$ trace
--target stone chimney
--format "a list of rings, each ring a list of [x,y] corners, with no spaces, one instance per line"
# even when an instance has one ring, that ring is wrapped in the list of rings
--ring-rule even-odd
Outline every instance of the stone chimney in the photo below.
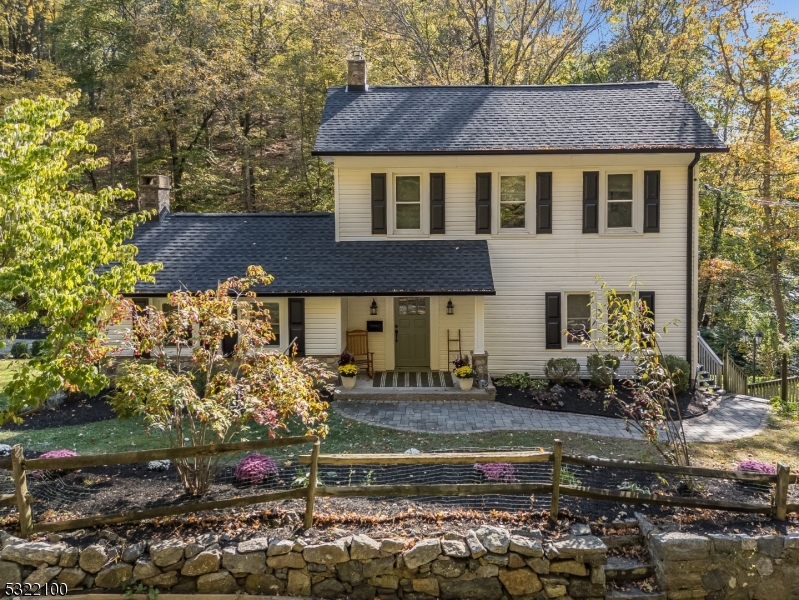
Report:
[[[159,219],[170,212],[170,194],[171,186],[169,177],[164,175],[142,175],[139,184],[138,207],[138,211],[145,211],[156,210],[157,212],[155,219]]]
[[[352,52],[348,62],[348,69],[347,92],[362,92],[368,90],[367,79],[367,67],[366,62],[363,57],[363,53],[360,49]]]

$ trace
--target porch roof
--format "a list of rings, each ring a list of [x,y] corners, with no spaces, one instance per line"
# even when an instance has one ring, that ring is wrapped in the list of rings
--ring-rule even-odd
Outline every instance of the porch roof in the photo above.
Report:
[[[387,240],[336,242],[334,215],[329,213],[290,214],[286,213],[208,214],[172,213],[138,227],[132,241],[139,249],[138,262],[161,262],[164,268],[156,274],[156,283],[139,283],[135,293],[143,295],[162,295],[183,288],[195,291],[211,289],[230,276],[243,275],[249,265],[259,265],[276,278],[272,284],[255,289],[259,294],[277,296],[300,295],[314,296],[383,295],[495,295],[487,242],[483,240],[439,240],[399,241]]]

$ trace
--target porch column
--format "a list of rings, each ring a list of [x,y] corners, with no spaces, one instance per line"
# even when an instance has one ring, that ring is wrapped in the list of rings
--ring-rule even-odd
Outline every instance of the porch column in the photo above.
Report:
[[[484,343],[484,296],[475,296],[474,299],[475,303],[474,310],[474,345],[473,354],[485,354]]]

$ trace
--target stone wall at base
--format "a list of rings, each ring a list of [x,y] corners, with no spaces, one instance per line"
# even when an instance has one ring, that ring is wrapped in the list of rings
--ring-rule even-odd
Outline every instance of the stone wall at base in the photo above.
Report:
[[[799,600],[799,534],[750,536],[746,535],[701,535],[679,532],[653,534],[648,541],[654,563],[656,578],[669,600],[683,600],[701,598],[712,600]]]
[[[446,533],[442,538],[376,540],[364,535],[353,535],[329,542],[310,544],[301,538],[294,540],[262,538],[230,543],[211,533],[187,541],[173,540],[124,544],[119,540],[78,549],[62,542],[24,541],[6,534],[0,537],[0,581],[12,583],[66,583],[69,591],[94,589],[123,590],[135,582],[173,593],[234,593],[238,591],[267,595],[282,594],[328,598],[375,599],[442,600],[531,600],[604,598],[607,547],[594,536],[574,536],[547,543],[527,531],[510,532],[502,528],[485,526],[462,533]]]

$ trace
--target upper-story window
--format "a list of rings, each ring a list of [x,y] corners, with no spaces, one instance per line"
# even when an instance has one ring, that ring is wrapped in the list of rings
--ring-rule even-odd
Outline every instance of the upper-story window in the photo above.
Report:
[[[508,176],[500,176],[500,229],[518,229],[526,227],[526,177],[523,175],[512,175]]]
[[[400,230],[421,230],[421,176],[396,176],[395,181],[395,229]]]
[[[607,179],[607,213],[606,226],[608,229],[633,228],[633,174],[629,173],[622,174],[608,174]]]

